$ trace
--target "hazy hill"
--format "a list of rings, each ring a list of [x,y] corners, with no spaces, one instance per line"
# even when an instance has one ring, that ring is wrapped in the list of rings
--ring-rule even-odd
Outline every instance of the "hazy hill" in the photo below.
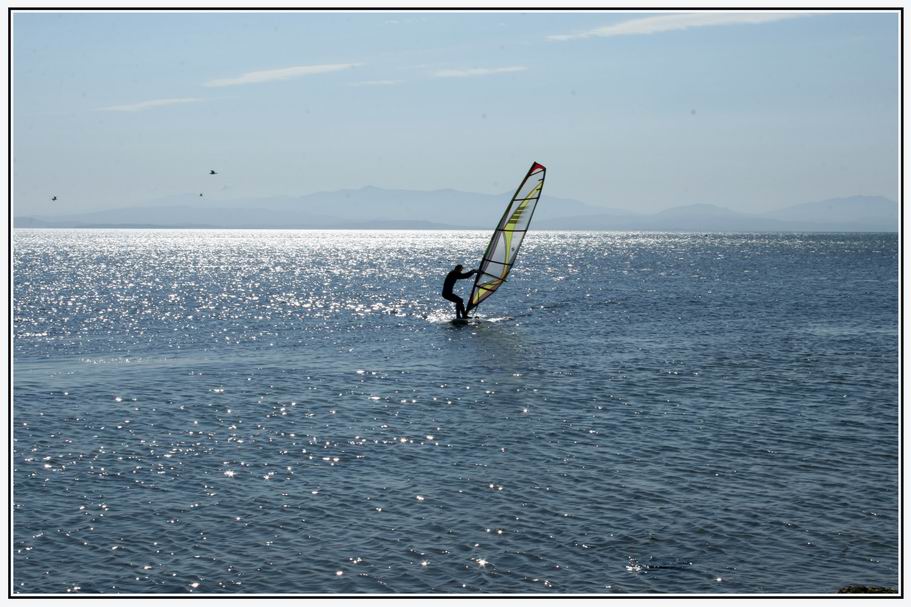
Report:
[[[423,221],[442,225],[485,228],[498,221],[512,192],[497,194],[481,194],[448,189],[429,191],[391,190],[367,186],[363,188],[316,193],[297,197],[275,198],[244,201],[246,206],[295,214],[310,214],[351,222]],[[545,196],[546,204],[539,205],[535,213],[536,220],[570,216],[577,216],[599,211],[599,208],[576,200]]]
[[[674,207],[657,213],[646,215],[633,215],[620,212],[600,213],[588,216],[539,221],[536,215],[535,227],[542,229],[637,230],[656,231],[877,231],[894,232],[898,230],[899,220],[897,203],[881,197],[865,197],[857,196],[796,205],[772,212],[761,214],[742,213],[714,205],[700,204]]]
[[[512,193],[494,195],[463,192],[451,189],[430,191],[389,190],[371,187],[317,193],[296,197],[277,197],[253,199],[209,200],[190,193],[155,200],[142,205],[93,212],[34,217],[15,217],[16,227],[84,227],[104,225],[156,225],[164,227],[211,226],[231,228],[436,228],[489,228],[498,221]],[[539,205],[535,215],[536,220],[593,213],[600,209],[575,200],[549,197],[546,205]]]
[[[269,228],[449,229],[458,228],[491,229],[500,218],[511,193],[493,195],[447,190],[425,191],[392,190],[366,187],[293,197],[223,200],[202,199],[196,194],[178,195],[136,206],[94,212],[32,217],[15,216],[15,227],[178,227]],[[714,205],[700,204],[676,207],[650,214],[606,208],[544,194],[536,209],[533,226],[538,229],[694,231],[898,231],[898,203],[881,197],[859,196],[800,204],[764,214],[749,214]]]
[[[899,220],[897,202],[878,196],[852,196],[799,204],[765,214],[765,216],[787,221],[800,222],[823,222],[836,221],[840,223],[850,223],[860,230],[865,227],[878,230],[890,225],[892,230],[896,230]]]

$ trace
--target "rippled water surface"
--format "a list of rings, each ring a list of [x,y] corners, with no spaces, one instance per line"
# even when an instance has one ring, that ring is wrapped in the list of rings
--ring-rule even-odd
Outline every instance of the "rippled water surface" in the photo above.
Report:
[[[14,238],[14,592],[36,593],[830,593],[847,584],[898,586],[897,236],[880,234],[678,234],[530,232],[509,283],[479,309],[476,323],[453,325],[451,305],[438,296],[443,277],[455,262],[474,268],[490,234],[478,232],[16,230]]]

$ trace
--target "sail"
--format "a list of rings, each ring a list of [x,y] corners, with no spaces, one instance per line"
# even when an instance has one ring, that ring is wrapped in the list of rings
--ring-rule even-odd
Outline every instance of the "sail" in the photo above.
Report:
[[[467,310],[471,310],[495,292],[505,281],[515,261],[521,244],[527,231],[537,202],[543,187],[546,170],[542,164],[534,162],[511,200],[495,230],[481,261],[469,299]]]

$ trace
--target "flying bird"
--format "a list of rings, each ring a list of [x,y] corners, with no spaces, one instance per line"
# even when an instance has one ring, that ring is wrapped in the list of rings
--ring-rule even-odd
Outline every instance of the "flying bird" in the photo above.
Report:
[[[210,173],[208,174],[213,175],[219,174],[215,171],[210,169]]]
[[[52,201],[56,201],[57,200],[57,196],[55,194],[51,199]]]

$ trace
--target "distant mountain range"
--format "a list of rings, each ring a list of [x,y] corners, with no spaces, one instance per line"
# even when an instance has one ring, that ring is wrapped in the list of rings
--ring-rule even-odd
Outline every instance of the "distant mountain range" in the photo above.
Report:
[[[357,229],[490,229],[499,219],[512,192],[496,195],[463,192],[449,189],[432,191],[391,190],[372,187],[365,187],[290,197],[203,201],[196,195],[188,194],[161,199],[139,206],[93,212],[30,217],[17,215],[13,221],[16,228],[111,228],[210,228]],[[763,214],[749,214],[714,205],[702,204],[675,207],[656,213],[643,213],[600,207],[574,200],[544,195],[536,208],[533,226],[540,230],[748,231],[897,231],[899,223],[898,203],[882,197],[856,196],[799,204]]]

